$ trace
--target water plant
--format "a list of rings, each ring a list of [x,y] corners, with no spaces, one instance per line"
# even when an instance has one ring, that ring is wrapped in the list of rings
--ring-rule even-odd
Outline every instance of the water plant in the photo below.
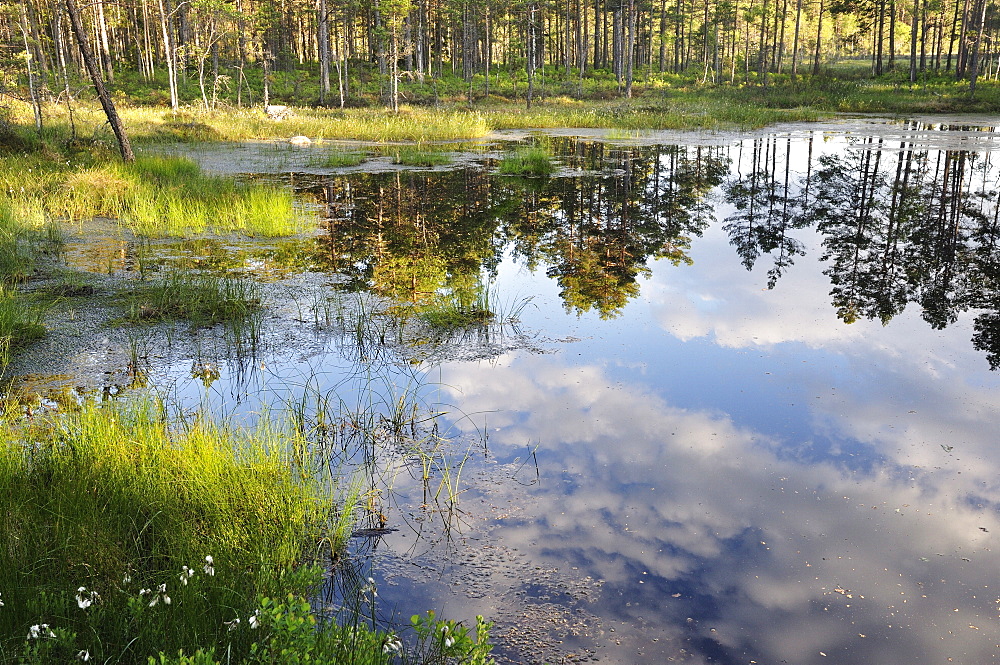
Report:
[[[504,156],[498,167],[498,173],[504,175],[533,176],[549,176],[555,169],[547,151],[540,147],[522,147]]]
[[[453,157],[449,154],[436,150],[429,150],[423,146],[419,144],[411,146],[401,146],[396,148],[393,152],[393,163],[402,165],[430,167],[449,164],[453,161]]]
[[[127,319],[132,322],[155,321],[174,319],[186,320],[196,325],[205,326],[222,322],[243,321],[262,308],[260,288],[256,283],[249,280],[186,273],[177,271],[153,280],[137,282],[124,291],[123,298]]]
[[[364,153],[352,151],[335,151],[327,154],[320,162],[320,166],[328,168],[339,168],[356,166],[365,161],[366,157]]]

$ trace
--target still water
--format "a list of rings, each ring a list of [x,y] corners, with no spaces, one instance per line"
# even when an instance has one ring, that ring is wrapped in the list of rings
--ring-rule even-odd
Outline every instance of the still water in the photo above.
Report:
[[[899,121],[868,120],[780,127],[753,133],[659,133],[501,136],[446,167],[323,170],[309,153],[280,146],[205,149],[191,154],[211,168],[283,180],[303,193],[326,221],[316,236],[275,243],[163,243],[144,259],[152,271],[176,264],[259,276],[271,285],[271,344],[248,364],[204,347],[166,353],[148,374],[181,397],[231,410],[275,394],[355,394],[358,364],[380,367],[362,373],[387,405],[410,391],[437,417],[433,428],[450,471],[423,485],[418,458],[393,471],[373,494],[390,533],[354,539],[355,566],[378,581],[377,617],[388,622],[433,608],[453,619],[492,618],[499,659],[511,662],[702,663],[1000,663],[1000,560],[994,552],[1000,524],[1000,293],[999,142],[988,118]],[[360,349],[330,322],[329,294],[349,294],[353,302],[413,305],[441,293],[483,295],[498,315],[492,324],[439,336],[428,332],[381,335],[388,352]],[[516,140],[537,142],[554,153],[560,167],[552,179],[502,178],[491,173],[500,154]],[[219,367],[209,381],[198,371],[203,355]]]

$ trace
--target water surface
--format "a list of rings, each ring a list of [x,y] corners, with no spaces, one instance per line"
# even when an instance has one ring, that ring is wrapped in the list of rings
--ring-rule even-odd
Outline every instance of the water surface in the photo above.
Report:
[[[995,425],[1000,419],[1000,263],[995,132],[990,118],[920,119],[904,122],[873,120],[780,127],[753,133],[635,133],[624,137],[595,132],[503,135],[446,169],[317,169],[315,156],[278,145],[192,153],[217,170],[281,179],[307,196],[325,221],[317,235],[266,244],[228,241],[149,245],[142,261],[153,271],[179,266],[256,276],[271,284],[269,329],[275,340],[251,360],[229,358],[224,345],[177,346],[150,363],[148,380],[192,401],[251,411],[270,395],[338,394],[347,402],[376,384],[383,404],[408,391],[439,417],[453,480],[462,469],[458,502],[441,502],[441,475],[425,489],[413,457],[375,492],[392,533],[355,540],[356,565],[379,581],[378,615],[387,622],[433,608],[452,618],[492,617],[500,658],[514,662],[600,661],[622,663],[985,663],[997,660],[1000,608],[995,539],[1000,532],[1000,455]],[[419,307],[437,294],[481,294],[485,288],[496,311],[519,319],[447,334],[413,327],[381,339],[389,351],[361,350],[331,311],[331,302]],[[552,149],[561,167],[550,180],[493,176],[496,160],[514,140],[535,141]],[[208,381],[198,362],[219,367]]]

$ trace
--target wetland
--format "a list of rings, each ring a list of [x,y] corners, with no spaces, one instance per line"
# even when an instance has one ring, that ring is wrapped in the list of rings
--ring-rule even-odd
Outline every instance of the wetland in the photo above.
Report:
[[[136,171],[107,173],[99,193],[108,204],[99,216],[79,216],[31,242],[46,251],[34,273],[22,266],[17,293],[42,302],[2,371],[5,409],[19,423],[42,412],[151,395],[188,419],[205,414],[255,427],[279,411],[323,463],[314,475],[350,481],[354,524],[341,527],[347,546],[311,601],[318,612],[363,601],[370,625],[406,636],[411,616],[431,609],[470,628],[486,617],[497,662],[714,663],[983,663],[995,660],[999,597],[993,541],[1000,532],[997,423],[1000,409],[1000,210],[995,116],[869,118],[781,124],[758,130],[506,130],[475,140],[405,146],[326,140],[299,147],[280,141],[146,145]],[[197,207],[187,225],[185,197],[231,196],[234,189],[259,188],[268,202],[214,217]],[[139,197],[139,183],[166,171],[178,159],[192,190],[165,201]],[[150,233],[149,215],[177,220],[176,232]],[[276,206],[284,212],[273,232],[266,219]]]

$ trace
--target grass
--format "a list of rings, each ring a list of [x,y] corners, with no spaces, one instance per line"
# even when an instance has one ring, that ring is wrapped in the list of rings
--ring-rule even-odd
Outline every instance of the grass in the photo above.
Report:
[[[539,147],[524,147],[504,156],[499,165],[497,172],[502,175],[531,176],[547,176],[554,172],[555,168],[547,151]]]
[[[359,495],[338,496],[339,478],[318,481],[318,464],[301,430],[262,414],[254,426],[238,426],[195,415],[180,420],[168,417],[162,403],[141,399],[118,403],[84,403],[74,410],[39,413],[29,420],[6,413],[0,433],[0,543],[0,661],[39,664],[92,659],[96,662],[180,664],[251,663],[346,663],[384,665],[395,663],[490,663],[489,624],[478,617],[476,631],[429,614],[412,618],[408,643],[371,625],[376,591],[373,581],[360,582],[354,597],[335,619],[315,615],[309,601],[322,582],[322,570],[313,564],[343,549],[361,505]]]
[[[260,290],[256,283],[248,280],[226,278],[208,275],[196,275],[177,272],[160,279],[135,284],[123,294],[127,320],[133,322],[170,320],[177,319],[186,320],[200,326],[207,326],[219,323],[243,320],[262,309]]]
[[[454,292],[440,295],[432,300],[427,304],[420,306],[417,311],[418,318],[432,328],[446,331],[475,326],[489,325],[496,315],[491,311],[487,293],[484,289],[475,299],[462,297]]]
[[[204,174],[195,162],[184,158],[148,156],[138,158],[133,166],[112,162],[69,174],[63,184],[65,195],[49,204],[53,211],[75,219],[101,215],[117,218],[140,236],[186,236],[211,232],[237,232],[249,236],[275,237],[297,233],[307,228],[306,215],[296,205],[293,194],[287,189],[260,184],[239,185],[233,179]]]
[[[0,616],[1,653],[7,661],[31,626],[42,622],[79,633],[79,649],[88,649],[95,660],[148,655],[220,641],[228,636],[224,622],[253,612],[257,594],[281,593],[304,582],[280,577],[280,572],[308,560],[319,538],[337,538],[329,492],[295,470],[290,452],[301,442],[264,421],[252,430],[235,429],[199,418],[178,424],[169,424],[157,403],[141,402],[103,408],[88,403],[79,412],[39,416],[31,421],[10,421],[0,430],[0,502],[4,548],[0,548],[0,589],[6,606]],[[146,604],[153,596],[136,602],[140,588],[157,589],[162,583],[173,597],[175,607],[154,611]],[[73,592],[81,586],[99,593],[100,609],[89,613],[77,609]],[[226,572],[225,584],[216,584],[201,570],[208,555]],[[189,585],[179,582],[185,565],[199,574]]]
[[[415,166],[430,167],[449,164],[454,161],[453,157],[449,154],[434,150],[428,150],[418,144],[414,146],[403,146],[396,148],[393,152],[393,163],[408,166]]]
[[[8,364],[14,352],[25,347],[31,342],[44,336],[43,309],[23,294],[14,289],[13,285],[27,280],[35,273],[40,254],[59,250],[61,240],[55,227],[48,225],[41,227],[45,219],[37,217],[26,222],[24,213],[16,209],[13,201],[8,196],[0,196],[0,368]]]
[[[98,146],[80,149],[64,144],[58,149],[45,142],[36,151],[5,156],[0,162],[0,187],[8,193],[9,205],[0,204],[0,244],[4,243],[5,211],[14,210],[24,219],[62,218],[76,220],[97,217],[115,218],[138,235],[153,237],[186,236],[208,233],[238,233],[249,236],[275,237],[299,233],[309,228],[313,220],[288,188],[256,183],[238,184],[233,178],[205,174],[194,161],[180,157],[140,156],[134,164],[124,164]],[[4,251],[0,263],[0,272],[15,254]]]
[[[339,151],[328,153],[323,160],[321,160],[319,166],[327,168],[338,168],[358,166],[367,159],[367,155],[361,152]]]
[[[42,324],[43,314],[42,308],[14,290],[0,284],[0,368],[8,364],[14,352],[26,346],[31,342],[44,336],[46,330]]]

